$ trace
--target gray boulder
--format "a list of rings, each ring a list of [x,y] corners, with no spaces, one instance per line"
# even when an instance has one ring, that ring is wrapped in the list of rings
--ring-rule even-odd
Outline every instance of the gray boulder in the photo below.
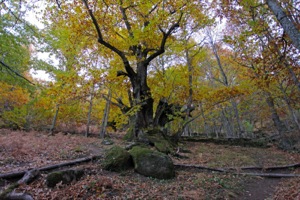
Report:
[[[160,152],[154,151],[145,147],[138,146],[134,146],[129,152],[133,158],[134,166],[136,172],[145,176],[160,179],[170,179],[174,177],[175,175],[174,166],[172,161],[170,157],[167,156],[167,155]]]

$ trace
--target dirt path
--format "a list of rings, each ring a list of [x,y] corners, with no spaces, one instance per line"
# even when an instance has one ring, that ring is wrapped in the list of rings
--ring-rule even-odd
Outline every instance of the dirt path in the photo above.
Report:
[[[273,194],[274,196],[275,189],[281,181],[281,179],[279,178],[263,178],[257,177],[259,178],[252,179],[249,181],[245,183],[244,188],[241,195],[238,195],[240,196],[235,199],[237,200],[263,200],[272,199]]]

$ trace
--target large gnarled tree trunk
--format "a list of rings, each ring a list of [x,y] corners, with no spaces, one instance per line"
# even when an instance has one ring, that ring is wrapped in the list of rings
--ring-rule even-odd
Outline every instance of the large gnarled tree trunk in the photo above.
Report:
[[[143,130],[150,128],[150,129],[160,125],[158,117],[154,117],[153,112],[153,100],[150,89],[147,83],[147,73],[148,67],[151,61],[157,57],[165,52],[165,45],[167,40],[174,30],[178,27],[182,17],[182,14],[179,15],[178,19],[165,30],[159,26],[159,29],[162,35],[161,40],[159,45],[157,49],[148,48],[148,44],[141,40],[138,44],[134,44],[129,47],[129,50],[123,51],[119,49],[112,44],[105,40],[102,34],[103,28],[98,22],[91,8],[90,8],[87,0],[83,0],[84,5],[88,11],[90,17],[97,32],[98,38],[98,42],[105,47],[109,49],[118,55],[121,59],[124,65],[125,71],[118,71],[118,76],[125,76],[129,78],[131,83],[132,88],[133,104],[133,109],[136,109],[136,113],[134,118],[131,119],[135,121],[130,123],[134,125],[133,130],[136,138],[139,138],[139,135],[145,131]],[[122,16],[124,24],[131,39],[135,39],[133,33],[132,26],[129,21],[126,11],[129,7],[122,6],[122,1],[120,1],[119,10]],[[129,53],[131,57],[135,57],[136,62],[132,62],[136,65],[136,70],[133,69],[132,64],[127,57],[128,53]],[[146,20],[144,23],[144,29],[149,25],[149,21]],[[156,9],[157,5],[149,11],[149,14]],[[161,109],[165,109],[167,107],[161,107]]]

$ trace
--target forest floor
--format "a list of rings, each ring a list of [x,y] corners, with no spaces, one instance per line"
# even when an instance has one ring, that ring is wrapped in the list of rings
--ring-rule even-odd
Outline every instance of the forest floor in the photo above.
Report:
[[[37,200],[55,199],[59,200],[70,199],[190,199],[231,199],[242,200],[253,199],[257,200],[264,199],[274,199],[278,200],[287,199],[300,199],[300,177],[294,178],[265,178],[215,172],[193,168],[189,169],[176,168],[176,177],[171,180],[159,180],[142,176],[131,170],[120,173],[106,171],[101,168],[101,159],[80,165],[72,168],[84,169],[85,175],[80,180],[69,185],[58,184],[55,188],[48,188],[45,183],[46,172],[42,174],[38,178],[28,185],[21,185],[16,191],[29,193]],[[78,135],[66,135],[59,133],[54,136],[49,136],[45,133],[13,131],[0,129],[0,174],[17,171],[60,163],[79,158],[94,155],[104,154],[105,150],[111,148],[111,146],[101,144],[102,140],[96,137],[86,137]],[[175,164],[199,165],[214,168],[226,168],[233,167],[237,170],[244,166],[256,166],[263,167],[287,165],[300,162],[300,154],[280,150],[275,147],[261,148],[220,145],[209,143],[186,142],[179,145],[183,148],[191,151],[182,155],[189,157],[184,159],[172,158]],[[127,145],[122,139],[122,134],[112,134],[111,138],[115,144],[122,146]],[[10,182],[0,179],[0,191],[8,186]],[[299,168],[288,173],[300,174]]]

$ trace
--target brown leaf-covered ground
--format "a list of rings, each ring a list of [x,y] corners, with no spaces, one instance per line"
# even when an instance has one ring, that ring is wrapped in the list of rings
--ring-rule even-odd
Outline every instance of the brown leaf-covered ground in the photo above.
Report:
[[[209,171],[194,169],[177,169],[175,178],[171,180],[157,180],[136,174],[133,170],[121,173],[115,173],[102,170],[100,160],[89,163],[83,164],[76,167],[85,169],[85,176],[78,181],[68,185],[58,184],[55,188],[49,189],[45,184],[45,173],[29,185],[21,185],[17,191],[30,193],[36,200],[51,199],[64,200],[62,199],[267,199],[300,199],[300,178],[284,179],[268,179],[240,176],[230,174],[214,173]],[[25,132],[5,130],[0,130],[0,173],[4,173],[49,165],[91,155],[101,154],[110,147],[101,144],[101,140],[96,137],[85,137],[77,135],[65,135],[60,133],[49,137],[47,133],[35,132]],[[284,152],[274,147],[265,149],[211,144],[191,143],[180,144],[182,148],[191,152],[183,154],[189,158],[184,159],[173,158],[175,164],[193,164],[219,168],[233,167],[238,168],[244,166],[259,166],[264,167],[289,164],[300,162],[300,154]],[[119,145],[126,145],[121,139],[123,134],[112,134],[112,140]],[[0,180],[0,189],[4,189],[9,183]],[[297,169],[294,173],[300,173]]]

